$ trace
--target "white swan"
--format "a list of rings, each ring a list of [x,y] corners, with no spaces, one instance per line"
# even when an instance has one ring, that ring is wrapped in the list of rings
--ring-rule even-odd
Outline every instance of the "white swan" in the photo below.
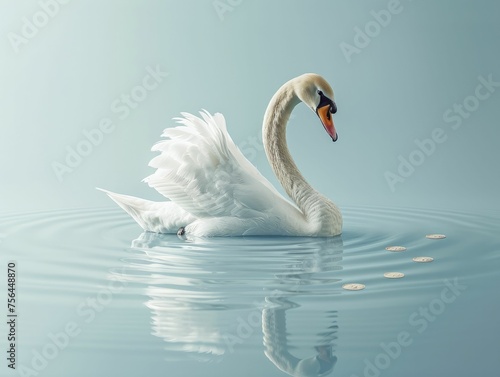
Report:
[[[338,139],[332,117],[336,110],[332,89],[325,79],[316,74],[304,74],[285,83],[275,94],[268,105],[263,121],[263,140],[267,157],[274,172],[287,194],[292,198],[296,205],[284,198],[259,172],[244,156],[234,143],[227,131],[224,117],[218,113],[211,115],[207,112],[201,112],[201,118],[185,113],[177,121],[181,126],[166,129],[162,135],[168,139],[159,142],[151,149],[162,153],[151,160],[149,165],[158,169],[144,181],[171,201],[155,202],[103,190],[121,207],[134,218],[144,230],[162,233],[175,233],[196,236],[284,235],[289,236],[333,236],[341,234],[342,224],[341,212],[334,203],[312,188],[304,178],[291,157],[286,142],[286,124],[293,109],[301,100],[318,115],[325,129],[334,142]]]

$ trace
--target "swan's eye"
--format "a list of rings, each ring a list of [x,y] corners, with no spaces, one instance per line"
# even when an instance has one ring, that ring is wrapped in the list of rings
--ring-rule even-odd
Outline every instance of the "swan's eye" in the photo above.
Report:
[[[323,92],[320,90],[318,90],[317,93],[318,95],[323,96]]]
[[[334,101],[332,101],[332,103],[330,107],[330,111],[333,115],[334,114],[337,112],[337,107]]]

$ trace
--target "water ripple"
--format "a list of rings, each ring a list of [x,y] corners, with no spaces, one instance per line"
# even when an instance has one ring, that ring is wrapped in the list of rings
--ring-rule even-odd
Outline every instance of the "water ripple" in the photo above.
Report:
[[[133,311],[139,305],[146,310],[149,321],[140,321],[141,316],[130,317],[116,314],[101,326],[111,326],[122,331],[151,326],[150,333],[163,340],[163,347],[169,360],[187,358],[212,362],[232,352],[232,347],[257,347],[263,343],[227,342],[236,336],[243,323],[253,331],[261,331],[266,355],[281,370],[290,352],[312,346],[331,366],[335,363],[333,354],[340,340],[337,330],[358,319],[356,330],[351,329],[351,339],[357,339],[366,330],[360,316],[368,310],[380,325],[369,330],[374,334],[382,333],[402,318],[389,311],[404,308],[411,312],[417,303],[426,303],[441,290],[445,281],[459,277],[469,284],[488,277],[492,279],[498,276],[500,242],[496,236],[500,227],[500,215],[492,211],[476,214],[430,210],[353,207],[343,209],[345,225],[343,236],[331,238],[277,237],[249,237],[198,239],[187,242],[174,236],[143,232],[119,209],[93,209],[15,214],[0,217],[1,248],[22,266],[24,294],[38,304],[37,295],[63,307],[68,300],[75,305],[89,297],[96,297],[114,282],[124,287],[112,297],[118,314]],[[367,286],[363,291],[349,292],[342,289],[345,283],[361,283]],[[403,279],[386,279],[382,274],[393,271],[405,273]],[[431,241],[424,236],[430,233],[445,233],[447,239]],[[412,257],[429,256],[435,258],[433,263],[414,263]],[[407,251],[391,252],[384,249],[392,245],[406,246]],[[112,331],[99,328],[108,343]],[[292,345],[286,347],[287,327],[296,330],[287,338]],[[141,342],[145,350],[152,347],[144,337]],[[381,312],[380,302],[387,306]]]

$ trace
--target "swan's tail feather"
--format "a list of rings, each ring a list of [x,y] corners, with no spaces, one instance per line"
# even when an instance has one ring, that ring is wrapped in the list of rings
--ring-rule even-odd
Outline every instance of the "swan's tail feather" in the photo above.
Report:
[[[116,203],[124,210],[145,230],[150,230],[148,222],[144,216],[146,211],[149,211],[154,204],[160,204],[155,202],[154,202],[131,196],[116,193],[100,188],[96,188],[96,189],[105,193]]]
[[[192,222],[197,219],[189,213],[185,211],[176,204],[170,201],[164,202],[155,202],[127,195],[114,193],[100,188],[96,188],[105,193],[134,219],[140,225],[143,230],[148,231],[162,233],[176,233],[179,228]]]

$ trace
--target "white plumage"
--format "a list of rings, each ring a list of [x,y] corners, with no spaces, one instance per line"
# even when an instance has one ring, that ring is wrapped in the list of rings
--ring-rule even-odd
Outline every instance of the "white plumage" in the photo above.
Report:
[[[182,117],[175,119],[180,126],[165,129],[162,136],[166,138],[153,146],[152,150],[161,152],[148,164],[157,170],[144,181],[171,201],[165,202],[153,202],[104,190],[111,198],[134,218],[144,230],[165,233],[177,232],[181,227],[187,235],[201,236],[276,235],[335,235],[340,233],[341,221],[340,213],[333,203],[311,188],[299,172],[289,155],[283,135],[290,112],[299,100],[316,102],[312,107],[318,105],[318,91],[333,94],[328,84],[318,75],[308,74],[289,81],[273,97],[266,113],[263,130],[266,153],[277,176],[287,192],[296,202],[297,206],[286,200],[256,168],[245,158],[228,133],[223,115],[218,113],[212,115],[205,111],[200,112],[200,117],[187,113],[182,113]],[[297,86],[303,91],[309,87],[314,90],[301,93]]]

